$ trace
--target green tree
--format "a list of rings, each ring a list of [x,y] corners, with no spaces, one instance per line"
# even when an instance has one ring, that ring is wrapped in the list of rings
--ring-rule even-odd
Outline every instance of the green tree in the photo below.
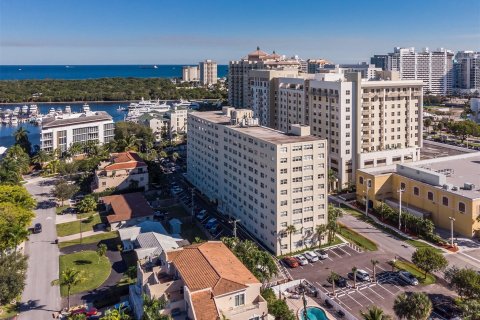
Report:
[[[433,248],[429,247],[425,247],[423,248],[418,248],[412,255],[412,262],[421,269],[425,271],[424,276],[426,278],[428,273],[444,270],[447,266],[448,262],[444,256]]]
[[[36,206],[36,201],[23,186],[13,185],[0,185],[0,203],[5,202],[9,202],[28,210],[33,210]]]
[[[371,259],[371,261],[373,272],[373,282],[376,282],[376,267],[379,263],[379,261],[375,259]]]
[[[414,292],[409,295],[402,293],[395,299],[393,308],[395,313],[400,319],[413,320],[427,320],[432,310],[432,303],[428,296],[424,293],[420,292]]]
[[[327,279],[327,282],[331,283],[332,287],[332,293],[335,297],[335,282],[339,280],[337,279],[340,279],[340,276],[336,273],[333,271],[331,271],[331,272]]]
[[[392,318],[388,315],[386,315],[382,309],[374,305],[371,305],[366,311],[362,311],[360,312],[363,320],[389,320]]]
[[[70,309],[70,296],[71,288],[85,281],[85,279],[81,271],[71,268],[67,268],[69,269],[64,270],[61,275],[59,279],[52,282],[52,285],[56,285],[65,286],[67,289],[67,309]]]
[[[41,167],[43,168],[44,164],[53,159],[52,158],[50,155],[50,154],[43,150],[39,150],[32,158],[32,162],[35,164],[37,164]]]
[[[285,301],[277,298],[274,292],[270,287],[261,291],[261,295],[267,302],[268,309],[268,313],[272,315],[277,319],[282,320],[295,320],[296,318],[294,314],[288,307]]]
[[[64,201],[67,199],[71,198],[79,189],[76,185],[68,183],[67,181],[63,180],[58,180],[55,185],[52,192],[55,197],[61,201],[62,206],[64,205]]]
[[[174,162],[176,162],[178,158],[180,158],[179,154],[177,152],[173,152],[171,157]]]
[[[159,154],[160,158],[166,158],[168,156],[166,152],[165,151],[161,151]]]
[[[330,204],[328,206],[328,219],[327,223],[328,237],[328,243],[332,243],[335,240],[336,234],[338,231],[339,227],[337,222],[338,218],[343,216],[343,211],[340,209]]]
[[[457,299],[456,302],[457,305],[461,311],[464,320],[476,320],[480,319],[480,300],[476,299],[469,299],[471,300],[463,299]]]
[[[21,174],[19,166],[15,160],[7,157],[0,162],[0,183],[5,184],[15,185],[19,184],[22,179],[22,174]]]
[[[103,320],[131,320],[131,317],[127,314],[120,310],[115,309],[111,309],[106,311],[104,316],[99,319]]]
[[[14,134],[15,141],[15,145],[17,145],[21,147],[25,153],[29,155],[31,153],[31,149],[32,147],[27,134],[31,133],[22,126],[17,129]]]
[[[427,130],[428,133],[429,131],[429,129],[432,124],[432,119],[430,118],[425,118],[423,123],[425,127]]]
[[[327,226],[323,224],[319,225],[318,224],[315,228],[315,232],[316,236],[319,246],[321,246],[321,242],[322,238],[327,231]]]
[[[96,252],[98,256],[98,264],[100,261],[101,257],[104,257],[107,251],[107,245],[103,243],[99,243],[97,247]]]
[[[352,274],[353,272],[354,283],[353,288],[356,288],[357,276],[358,268],[354,266],[351,270]]]
[[[144,294],[143,297],[143,311],[142,320],[166,320],[170,319],[170,317],[165,315],[160,315],[160,311],[164,309],[167,303],[167,301],[162,297],[158,299],[156,298],[151,298],[148,296]]]
[[[22,241],[25,240],[28,234],[26,231],[27,227],[30,225],[34,215],[32,211],[8,202],[0,202],[0,253],[7,249],[14,248]]]
[[[94,196],[90,195],[86,195],[81,201],[80,200],[76,206],[79,212],[85,213],[90,212],[96,211],[97,207],[97,201],[96,201]]]
[[[10,302],[21,294],[24,288],[25,284],[26,273],[27,267],[27,261],[26,257],[20,254],[2,254],[0,257],[0,305],[4,305]]]
[[[285,232],[289,235],[289,239],[290,247],[289,245],[290,252],[291,254],[292,250],[292,235],[295,231],[296,233],[296,227],[293,225],[288,225],[285,230]]]
[[[338,181],[338,177],[337,172],[331,169],[329,169],[328,172],[328,178],[329,188],[329,192],[332,192],[334,190],[334,186],[337,181]]]
[[[84,153],[85,149],[85,146],[81,143],[77,142],[71,144],[68,151],[71,156],[74,157],[79,154]]]
[[[445,271],[445,278],[448,282],[451,287],[464,299],[471,300],[480,300],[480,275],[475,270],[468,268],[459,269],[458,267],[454,266]]]

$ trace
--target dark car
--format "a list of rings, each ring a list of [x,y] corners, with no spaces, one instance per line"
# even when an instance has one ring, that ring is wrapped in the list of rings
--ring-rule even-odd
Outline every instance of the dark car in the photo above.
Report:
[[[42,225],[40,223],[36,223],[34,226],[33,231],[33,233],[41,233],[42,231]]]
[[[335,285],[340,288],[347,287],[347,281],[344,277],[340,277],[335,280]]]

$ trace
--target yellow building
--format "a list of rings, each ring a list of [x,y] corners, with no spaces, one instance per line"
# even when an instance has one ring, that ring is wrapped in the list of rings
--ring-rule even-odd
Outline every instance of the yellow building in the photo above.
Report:
[[[480,222],[476,220],[480,214],[480,153],[470,153],[454,156],[420,161],[414,163],[364,169],[357,170],[356,183],[358,201],[365,203],[365,196],[368,192],[369,206],[378,206],[382,201],[397,209],[401,192],[402,209],[418,216],[431,218],[435,225],[441,228],[450,230],[451,218],[455,219],[453,225],[454,233],[469,237],[480,234]]]

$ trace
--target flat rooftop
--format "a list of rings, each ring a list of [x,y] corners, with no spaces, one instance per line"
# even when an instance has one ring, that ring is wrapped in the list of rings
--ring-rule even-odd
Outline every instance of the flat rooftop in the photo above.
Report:
[[[93,111],[95,112],[80,113],[76,113],[67,115],[63,115],[54,117],[47,117],[43,119],[42,124],[42,129],[48,129],[50,128],[67,126],[101,121],[112,121],[112,117],[108,113],[104,111]]]
[[[412,163],[401,164],[406,167],[416,168],[422,168],[433,172],[445,174],[447,184],[458,187],[457,191],[448,190],[450,192],[464,196],[468,198],[475,199],[480,198],[480,152],[463,154],[440,158],[424,160]],[[359,169],[361,171],[373,174],[377,174],[396,173],[400,175],[396,170],[396,165],[365,169]],[[463,189],[465,183],[472,183],[476,186],[471,190],[467,190]],[[433,186],[438,188],[442,188],[442,186]]]
[[[248,125],[244,126],[238,125],[232,125],[230,121],[232,119],[221,111],[209,111],[205,112],[193,112],[189,114],[216,124],[223,125],[233,130],[273,144],[283,144],[314,141],[319,141],[323,139],[310,135],[300,136],[286,133],[266,127],[255,125]]]

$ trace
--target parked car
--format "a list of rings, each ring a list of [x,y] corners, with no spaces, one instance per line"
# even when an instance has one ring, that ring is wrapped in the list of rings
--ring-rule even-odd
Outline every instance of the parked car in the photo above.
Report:
[[[180,308],[174,308],[173,310],[172,308],[171,315],[173,317],[180,316],[182,312],[181,312]]]
[[[303,265],[307,265],[308,263],[308,261],[303,255],[299,254],[297,255],[295,255],[294,258],[297,259],[298,263],[303,266]]]
[[[312,251],[306,251],[303,255],[306,257],[309,262],[314,263],[312,262],[317,262],[319,259],[317,255],[318,254],[316,254]]]
[[[217,222],[217,219],[216,218],[213,218],[209,219],[205,225],[205,226],[207,229],[211,228],[211,226]]]
[[[88,317],[96,315],[98,312],[98,310],[96,308],[92,307],[90,308],[83,308],[77,309],[75,310],[70,313],[71,316],[77,315],[81,315],[82,314]]]
[[[416,277],[411,274],[410,272],[404,271],[399,271],[398,274],[399,277],[406,282],[411,285],[418,285],[419,283]]]
[[[285,264],[291,268],[297,268],[299,265],[298,261],[294,258],[289,256],[285,257],[282,260]]]
[[[328,258],[328,254],[326,250],[318,249],[314,250],[314,251],[320,259],[324,260]]]
[[[357,271],[356,280],[363,281],[370,281],[370,278],[368,272],[364,271],[366,270],[358,269]],[[353,280],[354,279],[354,275],[353,272],[349,272],[351,273],[348,273],[348,278]]]
[[[335,281],[335,285],[340,288],[348,287],[347,286],[347,282],[346,278],[342,277],[338,277]]]
[[[207,214],[207,212],[204,208],[204,210],[202,210],[199,212],[198,212],[196,216],[198,220],[202,220],[206,218]]]
[[[33,232],[33,233],[38,234],[36,233],[41,233],[42,231],[42,227],[41,223],[37,223],[34,225]]]

